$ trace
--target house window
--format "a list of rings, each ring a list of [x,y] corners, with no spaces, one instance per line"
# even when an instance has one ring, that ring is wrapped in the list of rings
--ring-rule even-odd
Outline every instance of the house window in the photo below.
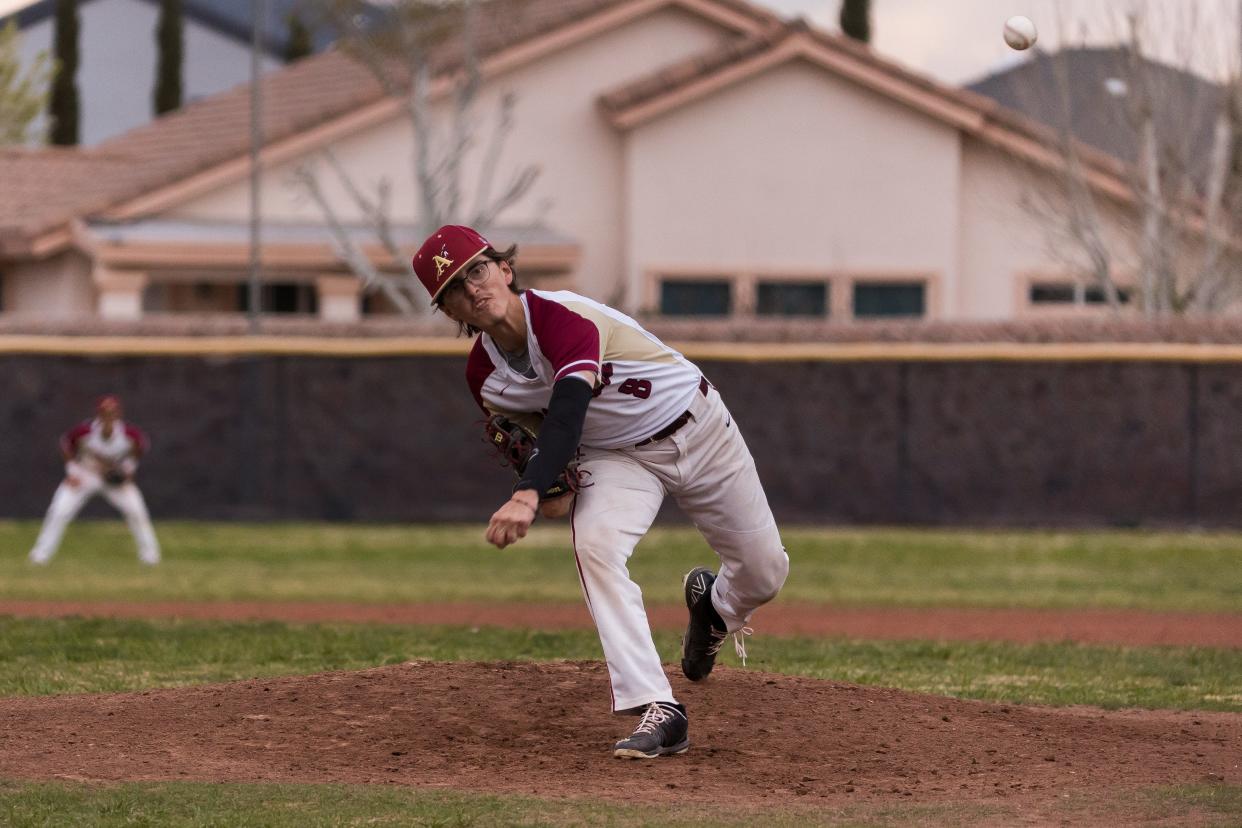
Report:
[[[227,313],[236,311],[233,287],[227,284],[204,282],[157,281],[149,282],[144,291],[143,298],[143,308],[145,313],[191,313],[198,314]]]
[[[790,281],[770,282],[760,281],[756,288],[756,313],[760,315],[779,316],[826,316],[828,303],[828,285],[823,282],[802,282]]]
[[[853,288],[853,315],[859,318],[892,317],[923,317],[926,312],[926,285],[921,282],[866,282],[855,284]]]
[[[692,279],[694,280],[665,280],[661,281],[660,310],[663,315],[691,316],[728,316],[732,309],[732,293],[730,281],[724,279],[718,280]]]
[[[1070,283],[1035,283],[1030,286],[1029,300],[1032,305],[1060,305],[1075,304],[1075,286]],[[1103,289],[1097,286],[1083,287],[1082,301],[1087,305],[1105,305],[1106,301]],[[1119,303],[1125,304],[1131,302],[1132,290],[1124,288],[1117,288]]]
[[[317,314],[318,297],[314,285],[302,283],[264,283],[261,287],[261,308],[263,313],[284,314]],[[245,284],[236,285],[237,297],[237,309],[242,312],[249,312],[249,286]]]

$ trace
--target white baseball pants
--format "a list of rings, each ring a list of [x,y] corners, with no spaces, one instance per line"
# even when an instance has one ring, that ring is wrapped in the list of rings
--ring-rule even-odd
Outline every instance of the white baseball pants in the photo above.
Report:
[[[118,486],[107,486],[100,475],[85,467],[79,467],[73,472],[79,483],[75,486],[64,480],[56,490],[34,547],[29,554],[30,562],[43,565],[53,557],[58,549],[66,528],[87,501],[100,492],[125,518],[128,526],[137,543],[139,560],[152,566],[160,562],[161,554],[144,499],[137,485],[131,481]]]
[[[583,489],[577,494],[571,517],[574,547],[583,593],[600,637],[611,680],[613,711],[621,712],[656,701],[676,701],[653,642],[640,588],[628,575],[627,560],[650,527],[666,495],[672,495],[720,558],[720,569],[712,591],[712,603],[732,633],[746,625],[755,609],[775,597],[787,577],[788,559],[749,450],[714,386],[705,397],[697,392],[690,407],[692,419],[670,437],[639,448],[609,449],[583,448],[579,467],[586,472]]]

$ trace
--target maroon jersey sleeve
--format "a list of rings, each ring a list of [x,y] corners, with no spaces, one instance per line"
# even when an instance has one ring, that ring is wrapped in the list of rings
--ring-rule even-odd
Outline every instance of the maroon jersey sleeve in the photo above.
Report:
[[[601,347],[599,330],[593,322],[561,304],[541,297],[532,291],[527,291],[531,328],[542,352],[554,369],[554,382],[567,375],[580,371],[600,371]]]
[[[80,441],[84,437],[90,432],[91,420],[84,420],[63,433],[60,439],[60,445],[62,452],[65,456],[72,457],[76,455]]]
[[[487,413],[482,396],[482,388],[484,383],[493,371],[494,367],[482,343],[482,337],[476,338],[468,359],[466,373],[468,385],[478,405]]]
[[[133,446],[133,452],[137,455],[141,455],[146,453],[150,445],[149,440],[145,432],[133,425],[125,423],[125,433],[129,438]]]

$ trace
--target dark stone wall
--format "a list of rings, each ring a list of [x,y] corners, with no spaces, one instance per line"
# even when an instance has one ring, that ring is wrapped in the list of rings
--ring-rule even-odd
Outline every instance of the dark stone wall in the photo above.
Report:
[[[748,440],[778,518],[786,522],[1006,525],[1242,525],[1242,364],[1117,361],[700,362],[724,396]],[[507,494],[513,475],[498,466],[481,439],[480,416],[464,384],[464,359],[457,357],[83,357],[2,355],[0,373],[0,516],[41,516],[62,473],[55,440],[67,426],[89,415],[96,395],[116,391],[127,405],[127,418],[151,432],[154,446],[139,478],[155,517],[396,521],[485,520]],[[88,513],[107,514],[98,502]]]

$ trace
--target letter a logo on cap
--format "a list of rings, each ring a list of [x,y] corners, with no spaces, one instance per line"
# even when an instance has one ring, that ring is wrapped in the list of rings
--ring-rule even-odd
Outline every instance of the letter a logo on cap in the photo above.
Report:
[[[473,229],[462,225],[445,225],[425,240],[412,260],[415,273],[430,295],[434,304],[456,274],[476,257],[490,247],[489,242]]]
[[[432,261],[436,268],[438,280],[443,274],[445,269],[453,265],[453,261],[449,256],[446,244],[442,249],[439,255],[434,256]]]

